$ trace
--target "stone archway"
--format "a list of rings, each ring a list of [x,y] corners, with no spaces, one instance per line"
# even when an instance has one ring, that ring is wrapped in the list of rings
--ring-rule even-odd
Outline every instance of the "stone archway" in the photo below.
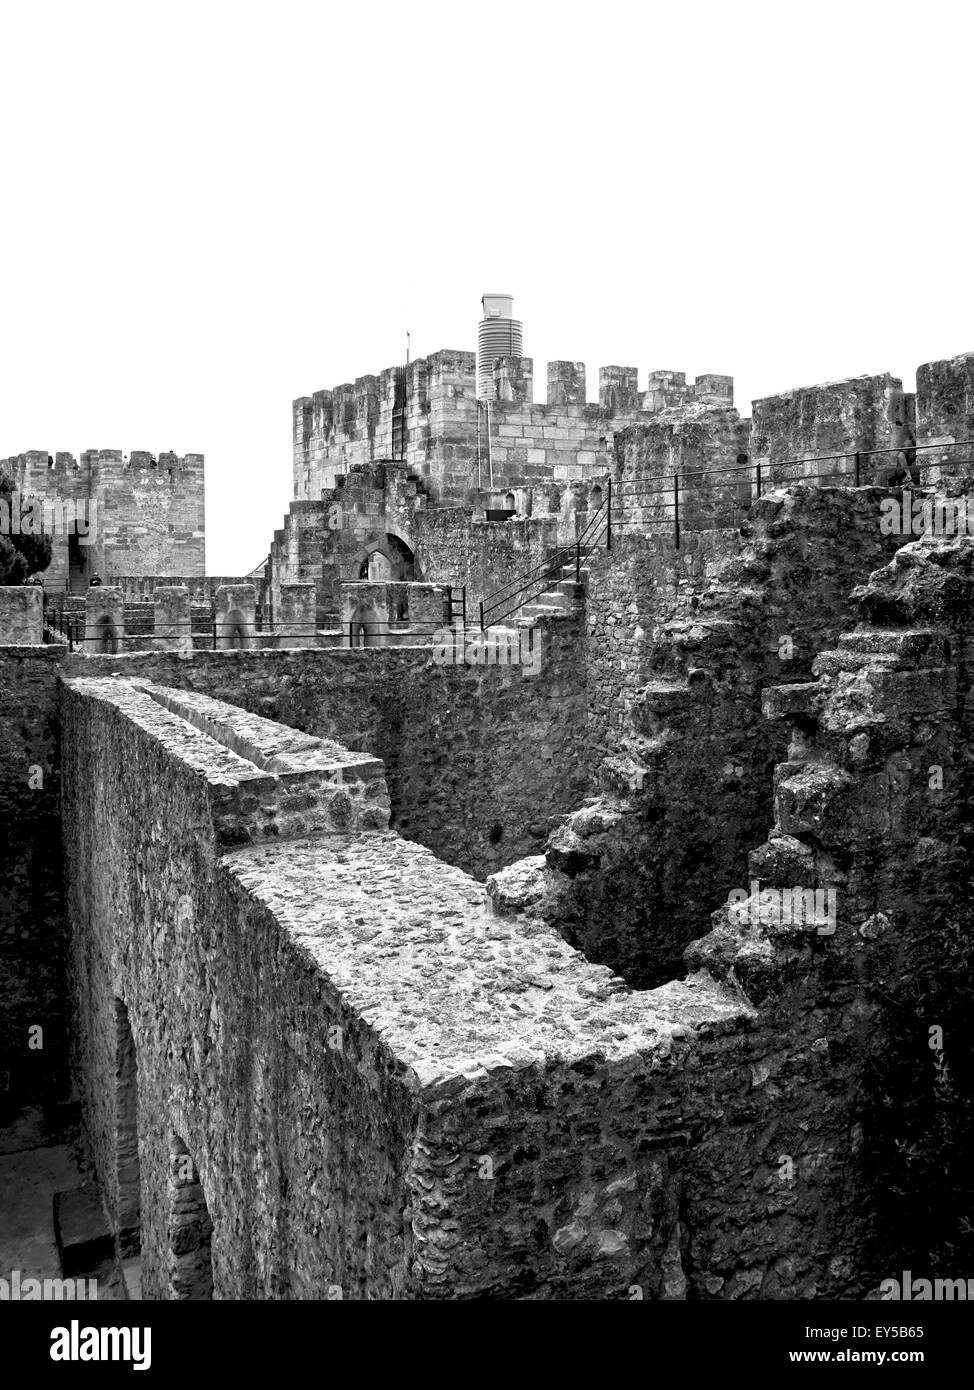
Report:
[[[414,553],[408,544],[394,533],[388,532],[383,535],[375,533],[354,556],[345,572],[348,577],[375,582],[411,582],[417,579]]]
[[[389,555],[381,549],[376,549],[370,553],[367,559],[367,579],[371,582],[392,582],[395,577],[395,564]]]

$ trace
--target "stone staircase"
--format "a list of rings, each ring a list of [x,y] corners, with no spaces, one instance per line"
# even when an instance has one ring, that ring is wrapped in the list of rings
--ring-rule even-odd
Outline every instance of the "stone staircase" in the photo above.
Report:
[[[573,617],[583,609],[588,588],[590,569],[582,565],[577,581],[574,562],[561,566],[560,573],[562,577],[554,582],[552,587],[541,594],[535,599],[523,604],[500,623],[487,627],[488,634],[501,638],[517,638],[523,630],[533,628],[539,618]]]

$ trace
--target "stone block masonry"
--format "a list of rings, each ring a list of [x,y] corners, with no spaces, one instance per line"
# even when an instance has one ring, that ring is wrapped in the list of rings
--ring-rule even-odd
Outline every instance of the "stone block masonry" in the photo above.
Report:
[[[43,638],[43,591],[37,586],[6,586],[0,586],[0,645],[36,645],[41,643]]]
[[[406,407],[396,407],[396,368],[293,402],[294,495],[297,500],[317,500],[354,466],[394,458],[427,483],[431,498],[440,503],[465,502],[472,487],[557,480],[582,480],[607,468],[615,432],[665,406],[692,402],[733,404],[732,378],[709,375],[688,388],[681,373],[679,389],[650,380],[650,391],[638,392],[636,367],[600,367],[598,405],[586,403],[585,366],[579,362],[552,362],[547,365],[547,404],[533,404],[533,364],[530,358],[500,358],[495,367],[496,396],[487,412],[477,399],[475,354],[445,349],[410,364],[406,374]]]
[[[710,1095],[734,1066],[753,1012],[731,991],[701,978],[639,997],[535,923],[493,916],[481,885],[383,828],[388,805],[379,764],[212,701],[119,680],[70,680],[64,687],[66,851],[70,872],[76,1075],[82,1092],[88,1142],[113,1220],[132,1220],[118,1148],[131,1142],[118,1083],[119,1047],[134,1044],[141,1181],[142,1289],[149,1298],[318,1298],[557,1298],[682,1297],[680,1174],[687,1124],[699,1131],[717,1123]],[[181,1215],[194,1212],[192,1252]]]
[[[205,575],[204,459],[202,455],[151,454],[145,451],[87,450],[77,460],[70,454],[32,450],[0,461],[0,475],[8,477],[21,494],[59,501],[71,512],[71,527],[64,527],[64,513],[52,536],[54,554],[44,580],[53,587],[83,589],[94,572],[109,581],[120,576],[177,576],[194,579]]]
[[[762,463],[766,482],[774,485],[800,479],[850,486],[854,483],[856,451],[860,454],[861,482],[881,482],[893,457],[875,451],[908,449],[915,441],[915,397],[903,390],[902,381],[886,373],[821,384],[754,401],[751,430],[751,454]],[[837,454],[847,455],[836,460],[820,457]]]

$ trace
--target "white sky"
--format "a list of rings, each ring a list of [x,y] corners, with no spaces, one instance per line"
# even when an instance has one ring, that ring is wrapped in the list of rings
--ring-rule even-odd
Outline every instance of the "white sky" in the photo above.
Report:
[[[974,7],[956,0],[733,3],[495,0],[484,3],[211,3],[0,2],[0,458],[29,448],[203,451],[207,465],[207,571],[241,573],[261,560],[291,498],[290,400],[402,361],[409,328],[414,358],[443,347],[474,349],[483,291],[512,292],[541,401],[548,358],[584,359],[592,399],[600,364],[639,365],[641,389],[650,368],[733,374],[738,407],[778,390],[864,372],[893,371],[911,388],[917,363],[973,349],[971,70]]]

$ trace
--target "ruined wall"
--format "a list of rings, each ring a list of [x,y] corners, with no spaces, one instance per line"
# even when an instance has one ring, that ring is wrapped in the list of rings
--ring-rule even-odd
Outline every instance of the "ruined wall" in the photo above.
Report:
[[[395,828],[479,877],[543,846],[550,816],[569,812],[585,794],[589,766],[580,621],[558,621],[538,638],[544,642],[537,674],[525,676],[522,666],[435,665],[430,648],[197,652],[190,658],[164,652],[64,658],[66,672],[137,674],[170,685],[217,696],[253,712],[381,758],[386,766]]]
[[[33,1101],[62,1092],[66,1077],[65,990],[63,972],[65,943],[60,852],[60,773],[57,752],[56,682],[59,647],[0,645],[0,822],[3,828],[4,883],[0,899],[0,1104]]]
[[[914,395],[904,392],[901,380],[886,374],[858,377],[795,390],[753,401],[751,452],[756,462],[760,460],[765,477],[775,484],[822,474],[820,481],[840,485],[853,486],[856,450],[860,453],[861,482],[868,483],[882,482],[890,458],[881,452],[871,457],[869,452],[906,449],[914,442],[916,419]],[[847,456],[836,460],[815,457],[838,454]],[[784,466],[791,459],[799,462]]]
[[[752,849],[742,876],[713,915],[711,932],[688,947],[685,965],[735,987],[756,1008],[753,1029],[737,1054],[750,1079],[742,1089],[725,1077],[720,1132],[688,1125],[686,1158],[679,1178],[683,1268],[701,1298],[862,1297],[907,1268],[923,1278],[954,1277],[974,1253],[966,1212],[974,1091],[974,1051],[967,1022],[972,1000],[970,809],[970,618],[974,576],[974,540],[911,543],[854,592],[852,619],[864,621],[813,662],[817,681],[773,687],[765,695],[766,714],[791,726],[787,759],[774,769],[773,831]],[[545,864],[539,858],[511,866],[489,881],[488,890],[505,911],[544,912]],[[831,906],[821,921],[786,910],[795,889],[821,892]]]
[[[742,874],[747,852],[769,824],[772,768],[783,752],[780,736],[761,716],[761,693],[768,684],[809,672],[817,650],[833,641],[852,613],[851,591],[904,540],[880,533],[879,488],[857,492],[806,487],[768,495],[754,504],[744,534],[717,531],[686,537],[679,551],[660,537],[627,540],[618,550],[592,560],[589,585],[587,675],[591,744],[602,756],[595,766],[597,796],[553,832],[547,850],[549,914],[590,957],[605,961],[636,985],[647,985],[679,973],[681,953],[701,921]]]
[[[77,1060],[87,1131],[113,1216],[119,1211],[118,1135],[127,1140],[116,1070],[121,1002],[137,1056],[144,1293],[169,1298],[181,1290],[172,1256],[194,1233],[174,1224],[169,1190],[177,1156],[189,1155],[198,1187],[216,1298],[422,1298],[717,1299],[852,1296],[865,1290],[856,1229],[841,1198],[861,1195],[861,1170],[848,1159],[851,1068],[827,1053],[846,1039],[834,1021],[854,1018],[855,998],[836,1009],[800,1007],[791,995],[759,1010],[706,975],[635,994],[494,892],[492,913],[480,885],[416,847],[337,808],[358,761],[333,745],[311,747],[276,727],[177,691],[141,692],[117,681],[77,682],[65,691],[66,821],[77,998]],[[359,770],[366,814],[382,811],[374,765]],[[272,809],[284,813],[291,798],[294,812],[269,839]],[[797,1177],[783,1179],[781,1153],[794,1157]]]
[[[924,482],[936,483],[944,479],[969,478],[974,467],[974,448],[970,443],[974,438],[974,352],[951,359],[922,364],[917,370],[917,393],[916,398],[918,461]]]
[[[670,535],[675,538],[678,532],[740,525],[753,498],[749,461],[749,422],[741,420],[735,408],[698,407],[664,411],[647,423],[631,426],[621,432],[616,441],[613,474],[613,504],[625,533]]]
[[[791,994],[816,1001],[828,1022],[819,1045],[840,1071],[853,1062],[859,1077],[846,1118],[848,1140],[841,1151],[827,1156],[828,1200],[848,1185],[845,1164],[859,1180],[859,1200],[846,1204],[859,1253],[860,1277],[949,1277],[970,1265],[974,1244],[969,1223],[969,1153],[974,1134],[974,1052],[968,1023],[972,1001],[971,824],[971,604],[974,593],[974,540],[911,542],[855,592],[861,624],[815,661],[816,681],[770,690],[766,711],[790,728],[788,759],[775,772],[775,828],[751,857],[750,874],[760,895],[794,884],[823,889],[835,898],[831,934],[811,936],[793,923],[732,908],[716,914],[714,932],[688,952],[688,964],[725,979],[731,969],[751,1000],[780,1013]],[[793,1092],[781,1088],[781,1107],[793,1104]]]
[[[175,1227],[168,1196],[176,1158],[188,1154],[199,1182],[213,1296],[223,1298],[427,1298],[508,1297],[645,1298],[704,1296],[711,1271],[684,1266],[685,1221],[698,1217],[682,1182],[688,1132],[700,1139],[720,1126],[714,1097],[732,1092],[753,1013],[730,992],[701,980],[638,996],[529,920],[493,917],[480,885],[380,827],[382,772],[332,745],[313,745],[210,700],[187,708],[181,691],[138,691],[119,681],[81,681],[64,690],[66,817],[77,1007],[76,1061],[89,1146],[116,1222],[123,1198],[118,1178],[121,1120],[116,1068],[121,1004],[134,1042],[138,1088],[143,1293],[152,1298],[177,1296],[173,1252],[195,1233]],[[296,817],[269,839],[270,810],[286,811],[290,797]],[[337,810],[355,784],[359,810]],[[809,1281],[805,1269],[775,1287]]]
[[[435,579],[446,575],[457,591],[466,586],[468,619],[476,622],[479,603],[501,587],[551,558],[558,551],[558,518],[551,516],[518,517],[505,522],[489,522],[475,519],[469,512],[458,510],[426,513],[417,518],[415,538],[417,567],[425,577]]]

